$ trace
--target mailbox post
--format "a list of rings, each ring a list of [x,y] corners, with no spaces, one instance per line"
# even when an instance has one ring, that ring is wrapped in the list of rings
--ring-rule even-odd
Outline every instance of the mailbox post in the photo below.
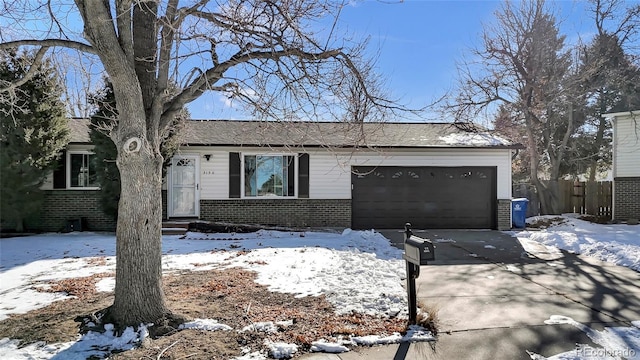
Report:
[[[420,273],[420,265],[427,265],[427,262],[435,259],[434,247],[431,241],[413,235],[410,223],[405,223],[404,242],[405,253],[403,257],[406,262],[408,304],[409,308],[409,325],[413,325],[417,323],[417,299],[415,279],[419,277]]]

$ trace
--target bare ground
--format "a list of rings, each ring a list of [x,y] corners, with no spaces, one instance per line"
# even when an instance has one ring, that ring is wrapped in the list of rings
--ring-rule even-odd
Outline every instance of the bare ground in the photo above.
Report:
[[[113,355],[112,359],[227,359],[241,355],[241,348],[250,348],[252,352],[263,349],[265,339],[299,344],[299,354],[309,350],[311,342],[323,338],[328,339],[341,335],[389,334],[406,331],[406,319],[386,319],[360,314],[336,315],[333,307],[323,296],[297,298],[290,294],[270,292],[266,287],[255,283],[256,273],[240,269],[205,271],[188,271],[164,276],[164,283],[168,304],[173,311],[191,318],[213,319],[232,327],[234,331],[179,330],[145,342],[140,348]],[[22,339],[24,345],[38,341],[53,343],[77,340],[79,332],[79,323],[73,320],[106,308],[113,302],[112,293],[99,293],[95,291],[95,282],[101,277],[110,274],[98,274],[90,277],[69,279],[50,284],[48,291],[63,291],[77,296],[77,298],[56,302],[46,307],[0,321],[0,338]],[[251,331],[243,332],[236,331],[256,322],[293,320],[293,325],[282,327],[275,334]]]

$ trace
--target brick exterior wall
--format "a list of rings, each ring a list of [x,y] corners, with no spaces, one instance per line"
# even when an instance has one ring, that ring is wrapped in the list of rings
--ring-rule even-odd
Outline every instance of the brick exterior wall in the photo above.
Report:
[[[351,227],[351,199],[334,200],[320,199],[253,199],[247,200],[200,200],[200,218],[207,221],[293,227],[337,227],[346,228]]]
[[[116,226],[116,222],[105,215],[101,209],[98,190],[46,190],[45,197],[38,221],[28,222],[26,226],[30,229],[44,231],[65,231],[68,220],[72,220],[82,218],[86,219],[83,230],[98,231],[115,231]]]
[[[498,199],[497,212],[497,230],[507,230],[511,229],[512,225],[511,212],[511,199]]]
[[[640,177],[630,177],[626,178],[614,178],[614,220],[626,221],[632,219],[636,220],[640,219]]]

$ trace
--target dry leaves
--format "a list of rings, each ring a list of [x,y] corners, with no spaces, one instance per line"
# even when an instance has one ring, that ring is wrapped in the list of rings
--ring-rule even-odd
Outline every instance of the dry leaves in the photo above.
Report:
[[[97,293],[95,284],[101,279],[105,277],[114,277],[113,273],[104,272],[85,277],[81,277],[50,281],[46,287],[35,287],[36,290],[42,292],[63,292],[69,294],[67,295],[75,296],[80,299],[85,299]]]

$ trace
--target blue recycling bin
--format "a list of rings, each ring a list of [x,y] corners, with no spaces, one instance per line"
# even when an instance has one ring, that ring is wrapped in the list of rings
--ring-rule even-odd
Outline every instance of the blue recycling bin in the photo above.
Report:
[[[518,198],[516,199],[512,199],[511,203],[512,205],[512,223],[513,227],[518,228],[526,228],[526,221],[527,207],[529,200],[525,198]]]

